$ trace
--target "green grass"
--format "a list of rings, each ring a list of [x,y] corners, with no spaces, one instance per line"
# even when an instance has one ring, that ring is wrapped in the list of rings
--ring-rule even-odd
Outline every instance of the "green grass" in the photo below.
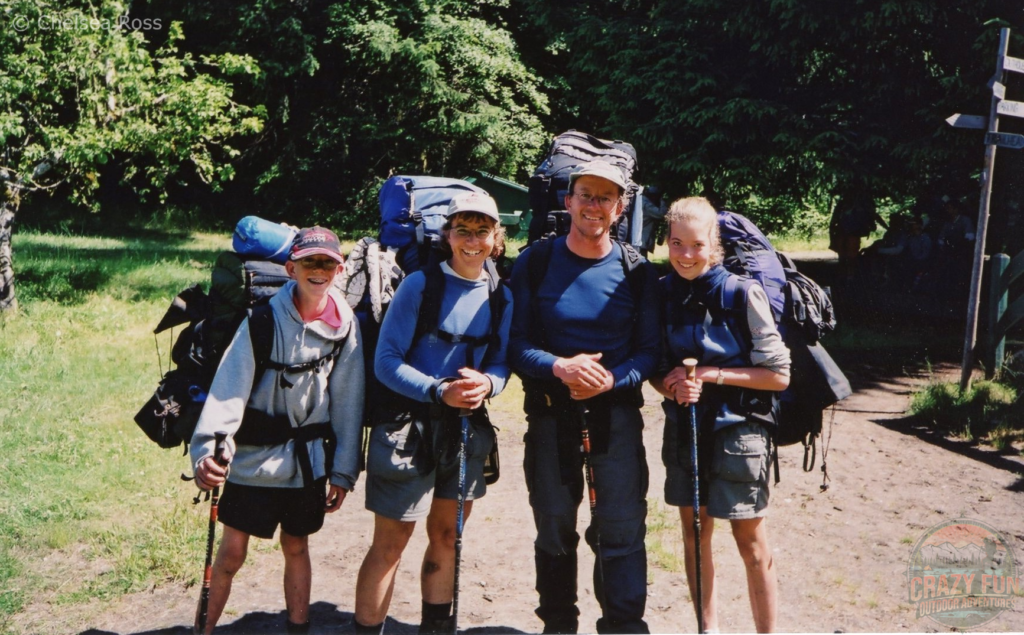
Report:
[[[0,483],[0,633],[12,632],[12,617],[41,596],[58,606],[90,604],[169,582],[189,585],[199,582],[209,507],[191,505],[195,487],[177,478],[190,467],[180,450],[161,450],[140,432],[131,418],[156,387],[161,375],[152,330],[168,307],[171,297],[195,282],[206,287],[216,255],[231,246],[229,236],[214,234],[148,233],[142,238],[69,236],[18,231],[14,237],[16,288],[20,311],[0,314],[0,456],[4,456]],[[521,415],[522,391],[516,379],[492,406],[493,410]],[[175,332],[158,337],[164,370]],[[508,439],[521,436],[523,429],[505,430]]]
[[[647,521],[647,531],[645,542],[649,560],[652,565],[669,572],[684,572],[683,546],[680,523],[678,513],[674,507],[666,508],[656,500],[649,499],[649,505]]]
[[[198,234],[188,239],[169,234],[138,239],[64,236],[24,232],[16,233],[14,239],[16,287],[20,303],[52,301],[61,305],[81,304],[98,295],[128,302],[155,301],[165,303],[186,285],[208,280],[208,271],[217,254],[231,245],[228,237],[212,234]]]
[[[1001,444],[1005,444],[1007,438],[1021,434],[1020,406],[1017,401],[1017,392],[1013,387],[992,381],[977,381],[965,393],[961,393],[958,384],[951,382],[935,383],[927,386],[912,398],[910,409],[911,413],[938,429],[969,441],[982,438],[996,430],[1000,430]]]
[[[828,251],[829,238],[826,232],[821,234],[805,235],[795,233],[769,236],[769,239],[776,250],[788,253],[815,251]]]
[[[55,581],[39,573],[43,557],[55,552],[98,568],[103,574],[65,576],[57,602],[79,602],[139,590],[165,580],[194,581],[200,572],[182,564],[201,562],[205,522],[190,505],[194,488],[177,478],[189,466],[178,450],[161,451],[138,430],[131,417],[152,392],[160,377],[152,331],[174,294],[189,284],[207,280],[213,256],[229,244],[224,236],[200,235],[193,239],[140,239],[84,238],[23,233],[15,235],[14,249],[19,312],[0,314],[0,440],[4,466],[0,473],[0,625],[5,623],[38,593],[53,588]],[[170,340],[162,337],[165,367]]]

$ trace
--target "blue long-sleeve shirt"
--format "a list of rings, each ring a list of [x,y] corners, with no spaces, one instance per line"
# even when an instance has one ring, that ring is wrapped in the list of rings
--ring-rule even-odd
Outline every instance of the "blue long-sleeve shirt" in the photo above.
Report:
[[[527,261],[534,254],[531,248],[517,259],[510,283],[515,308],[510,339],[510,363],[517,373],[540,380],[554,380],[553,365],[558,358],[574,356],[581,353],[603,353],[600,362],[613,376],[615,389],[637,387],[654,372],[659,356],[661,327],[654,268],[645,261],[638,265],[643,269],[639,300],[635,300],[622,263],[621,246],[616,243],[608,255],[599,259],[583,258],[571,252],[562,237],[553,240],[551,259],[538,288],[536,298],[531,298]],[[533,301],[537,303],[547,341],[543,343],[540,325],[536,324]]]
[[[426,279],[422,272],[414,272],[404,279],[398,288],[382,324],[374,365],[376,376],[385,386],[402,395],[421,402],[430,402],[441,380],[458,376],[458,370],[466,366],[466,342],[447,342],[430,333],[413,342]],[[469,280],[458,275],[446,264],[442,264],[445,282],[438,324],[439,329],[449,333],[477,337],[485,336],[490,332],[491,320],[487,279]],[[500,325],[500,346],[478,346],[475,351],[474,368],[489,377],[492,384],[491,398],[502,391],[510,374],[507,356],[510,327],[513,313],[511,291],[502,288],[508,301]]]

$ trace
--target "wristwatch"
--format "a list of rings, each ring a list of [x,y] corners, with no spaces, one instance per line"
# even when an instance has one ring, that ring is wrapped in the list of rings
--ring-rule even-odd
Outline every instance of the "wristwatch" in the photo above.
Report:
[[[719,366],[716,379],[716,383],[719,387],[720,386],[724,385],[724,377],[721,366],[720,368]]]

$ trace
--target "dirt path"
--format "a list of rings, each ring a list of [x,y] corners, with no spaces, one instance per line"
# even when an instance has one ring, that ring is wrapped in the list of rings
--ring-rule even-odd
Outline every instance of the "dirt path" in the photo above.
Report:
[[[911,389],[928,378],[919,374],[892,375],[891,371],[864,366],[847,369],[857,391],[837,411],[828,458],[831,489],[820,493],[821,472],[801,472],[802,447],[782,448],[781,483],[773,488],[769,527],[780,584],[780,631],[844,632],[947,631],[927,618],[917,618],[909,600],[905,575],[911,550],[926,529],[946,520],[960,517],[984,521],[1010,540],[1019,564],[1024,554],[1024,463],[1018,451],[1003,453],[973,447],[914,428],[903,419]],[[521,469],[523,424],[512,415],[498,413],[504,475],[479,504],[465,534],[461,627],[475,633],[538,632],[542,625],[534,615],[533,531]],[[355,574],[371,539],[372,516],[363,509],[361,488],[312,540],[314,633],[351,632]],[[188,632],[198,589],[166,586],[125,598],[104,610],[35,605],[19,616],[15,627],[30,632]],[[281,557],[266,541],[251,551],[249,564],[239,573],[223,624],[225,633],[280,633],[284,605],[280,588]],[[661,417],[652,392],[645,414],[651,488],[652,561],[682,560],[678,516],[661,502],[664,471],[659,460]],[[717,526],[715,547],[722,632],[751,631],[753,627],[740,560],[725,524]],[[695,632],[696,625],[682,573],[651,565],[647,618],[654,633]],[[387,633],[415,633],[419,618],[418,567],[425,543],[424,532],[418,529],[399,571]],[[592,556],[581,548],[581,627],[590,632],[599,613],[589,584]],[[1017,597],[1016,606],[983,627],[987,631],[1024,631],[1024,597]],[[589,518],[585,504],[581,510],[581,524]]]

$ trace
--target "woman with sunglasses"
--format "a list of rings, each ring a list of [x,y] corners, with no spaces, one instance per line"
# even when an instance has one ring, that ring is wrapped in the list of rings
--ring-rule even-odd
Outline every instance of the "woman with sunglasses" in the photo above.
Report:
[[[284,264],[291,279],[269,302],[274,328],[269,363],[258,373],[248,320],[243,321],[223,356],[190,445],[197,485],[206,491],[224,485],[218,516],[224,528],[212,574],[205,633],[212,633],[229,597],[232,580],[245,561],[250,535],[271,540],[280,525],[280,543],[285,562],[284,581],[288,633],[308,633],[311,578],[308,536],[322,528],[325,514],[338,510],[358,477],[365,373],[360,331],[351,309],[332,284],[343,263],[339,239],[331,230],[315,227],[302,229],[294,240],[289,260]],[[224,467],[215,460],[217,433],[226,435]]]
[[[383,322],[375,360],[375,375],[388,390],[383,402],[370,404],[372,424],[367,461],[366,507],[376,515],[373,541],[360,569],[356,592],[356,633],[381,633],[394,590],[397,565],[418,521],[426,519],[428,542],[421,569],[422,619],[419,633],[451,632],[461,453],[466,458],[463,519],[468,519],[475,500],[485,495],[484,463],[496,440],[482,403],[502,391],[510,375],[505,356],[511,320],[511,293],[485,269],[486,259],[499,256],[503,249],[503,234],[495,201],[486,195],[467,193],[451,200],[442,234],[445,261],[409,275],[399,286]],[[462,416],[472,410],[466,447],[460,452]],[[424,323],[436,316],[435,327],[425,333]]]

